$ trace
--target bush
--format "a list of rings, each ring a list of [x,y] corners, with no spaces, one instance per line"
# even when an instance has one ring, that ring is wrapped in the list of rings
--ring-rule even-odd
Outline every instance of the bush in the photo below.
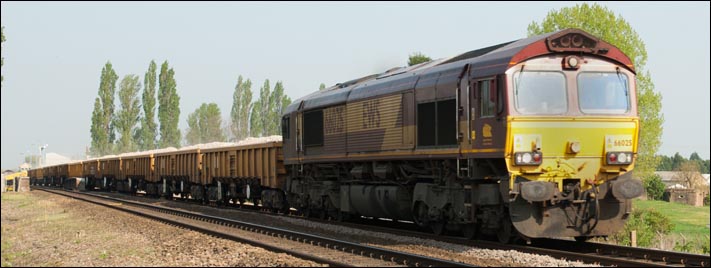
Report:
[[[682,239],[675,241],[673,249],[675,251],[686,252],[700,254],[709,254],[709,250],[710,240],[708,235],[703,235],[699,237],[695,237],[687,238],[681,234]]]
[[[653,200],[662,200],[663,194],[664,194],[665,186],[662,181],[660,176],[656,174],[648,177],[644,180],[645,189],[647,193],[648,199]]]
[[[685,252],[691,252],[693,248],[693,242],[691,241],[683,241],[681,242],[677,241],[674,246],[674,251]]]
[[[637,234],[637,246],[642,247],[650,247],[658,234],[668,234],[674,227],[669,218],[654,209],[637,209],[632,213],[627,221],[623,230],[612,237],[618,242],[618,244],[630,246],[631,244],[630,235],[631,231],[636,230]]]

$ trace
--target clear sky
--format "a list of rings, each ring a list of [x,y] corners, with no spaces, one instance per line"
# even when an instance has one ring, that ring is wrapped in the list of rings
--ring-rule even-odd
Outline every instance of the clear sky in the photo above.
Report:
[[[174,70],[181,110],[179,128],[185,133],[187,116],[205,102],[215,102],[221,108],[223,120],[228,120],[232,95],[239,74],[253,81],[252,91],[257,92],[266,79],[283,82],[286,94],[296,99],[318,89],[320,82],[329,85],[405,65],[409,54],[418,51],[434,59],[452,56],[472,50],[526,37],[527,25],[533,21],[539,22],[552,10],[576,5],[574,2],[538,2],[336,3],[154,2],[3,2],[1,15],[6,41],[2,46],[4,61],[2,68],[2,168],[17,168],[25,154],[37,153],[39,144],[49,144],[48,151],[76,158],[82,157],[86,147],[90,145],[90,121],[102,67],[110,60],[120,79],[129,74],[144,75],[152,59],[160,65],[166,59]],[[704,160],[710,156],[709,76],[710,26],[709,2],[600,2],[626,20],[645,42],[648,55],[647,66],[657,90],[663,95],[664,132],[659,153],[669,155],[678,152],[687,157],[696,150]]]

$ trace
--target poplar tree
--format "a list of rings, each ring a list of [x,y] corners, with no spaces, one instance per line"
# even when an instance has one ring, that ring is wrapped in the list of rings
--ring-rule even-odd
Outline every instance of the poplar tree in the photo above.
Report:
[[[241,140],[249,136],[249,116],[252,105],[252,99],[251,82],[248,78],[245,82],[240,74],[233,95],[233,103],[231,111],[231,121],[230,130],[236,141]]]
[[[96,157],[104,155],[106,151],[105,147],[108,142],[108,133],[104,131],[102,127],[105,124],[102,122],[103,118],[103,111],[101,107],[101,102],[99,97],[96,97],[92,114],[90,131],[92,140],[90,152],[91,150],[92,155]]]
[[[269,101],[270,95],[270,86],[269,81],[270,80],[266,79],[263,86],[260,89],[260,94],[259,98],[255,104],[253,105],[251,118],[250,119],[250,130],[251,136],[255,137],[259,137],[266,136],[268,132],[269,123],[268,123],[271,106]]]
[[[115,137],[113,121],[114,111],[114,104],[115,88],[118,77],[109,60],[105,65],[102,70],[98,95],[95,101],[94,110],[92,113],[92,124],[91,129],[92,143],[91,152],[96,156],[105,155],[111,153]]]
[[[270,105],[269,110],[267,115],[266,126],[267,130],[265,136],[273,135],[279,135],[280,131],[280,120],[282,108],[282,102],[284,98],[283,93],[283,87],[280,81],[275,84],[274,90],[270,92],[269,101]]]
[[[156,75],[157,67],[156,62],[152,60],[149,65],[148,71],[145,73],[144,80],[144,89],[142,97],[143,115],[144,115],[141,120],[141,125],[138,137],[140,150],[149,150],[156,149],[157,127],[155,120],[156,92]]]
[[[634,175],[640,178],[647,178],[653,173],[660,159],[655,155],[661,143],[663,116],[661,109],[661,94],[655,91],[650,72],[645,69],[647,54],[645,45],[637,33],[622,16],[616,15],[609,9],[598,4],[591,4],[584,3],[549,12],[540,24],[534,21],[528,27],[528,35],[533,36],[569,28],[577,28],[585,31],[617,47],[633,61],[636,73],[638,110],[640,121],[638,152]]]
[[[188,145],[213,142],[223,142],[225,139],[221,127],[222,120],[221,119],[221,113],[219,107],[214,103],[208,104],[204,103],[188,116],[188,129],[186,133],[186,141]]]
[[[277,82],[273,91],[270,96],[270,110],[268,124],[268,128],[267,135],[281,135],[281,117],[283,112],[286,108],[291,102],[290,98],[284,94],[284,90],[282,82]]]
[[[117,148],[116,153],[132,152],[138,150],[137,145],[133,138],[133,133],[139,121],[139,115],[141,108],[138,96],[140,90],[141,84],[137,75],[131,75],[125,75],[120,84],[119,98],[121,109],[117,112],[114,123],[118,131],[121,135],[117,143]]]
[[[160,139],[159,146],[160,148],[171,147],[180,147],[181,133],[178,127],[178,123],[180,112],[179,103],[181,98],[177,95],[176,88],[176,83],[174,79],[174,71],[171,67],[169,70],[167,60],[162,64],[159,79],[159,88],[158,99],[159,101],[158,116],[160,124]]]
[[[251,138],[252,137],[261,137],[263,128],[262,129],[261,110],[262,104],[258,101],[254,102],[252,106],[250,114],[250,129],[249,129]]]

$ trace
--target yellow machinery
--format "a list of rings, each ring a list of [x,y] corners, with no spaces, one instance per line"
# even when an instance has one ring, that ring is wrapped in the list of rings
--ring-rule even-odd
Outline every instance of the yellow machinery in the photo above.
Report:
[[[17,178],[22,177],[26,177],[27,175],[27,171],[23,171],[19,172],[16,172],[5,176],[6,184],[6,190],[9,191],[16,191],[16,185],[15,181],[17,181],[16,177]]]

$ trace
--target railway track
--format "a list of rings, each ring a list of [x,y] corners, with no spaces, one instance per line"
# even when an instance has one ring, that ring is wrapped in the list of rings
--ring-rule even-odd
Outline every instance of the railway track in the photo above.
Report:
[[[568,240],[552,239],[535,239],[531,245],[520,245],[502,244],[495,242],[483,240],[470,240],[455,236],[440,236],[417,230],[415,225],[400,222],[395,223],[396,228],[384,226],[394,224],[388,221],[361,219],[368,223],[340,222],[309,218],[309,220],[323,223],[392,234],[432,240],[473,247],[500,250],[514,250],[527,253],[546,255],[571,261],[579,261],[587,263],[625,267],[708,267],[711,262],[709,256],[705,255],[630,247],[588,242],[582,243]],[[274,213],[262,211],[254,207],[247,206],[243,208],[229,207],[241,211],[274,215]],[[286,217],[304,218],[301,216],[279,214]]]
[[[514,250],[527,253],[547,255],[572,261],[581,261],[587,263],[625,267],[709,267],[711,257],[706,255],[632,247],[590,242],[578,242],[569,240],[553,239],[537,239],[530,245],[514,245],[482,240],[470,240],[456,236],[441,236],[414,230],[414,224],[409,227],[404,223],[399,223],[398,228],[386,227],[382,223],[393,223],[379,220],[369,220],[368,224],[363,224],[344,222],[338,222],[317,220],[326,223],[337,224],[348,227],[357,228],[368,228],[369,230],[405,236],[409,236],[474,247],[502,250]]]
[[[707,255],[624,246],[590,242],[580,242],[558,239],[535,239],[531,245],[514,245],[482,240],[471,240],[456,236],[439,236],[420,230],[416,225],[400,222],[394,223],[396,227],[386,227],[394,222],[372,219],[361,219],[367,222],[363,224],[348,222],[331,221],[315,218],[308,218],[310,220],[328,224],[334,224],[352,228],[363,229],[397,235],[421,238],[467,246],[498,250],[514,250],[527,253],[545,255],[568,260],[589,263],[622,267],[709,267],[711,263],[711,257]],[[273,215],[273,213],[256,209],[254,207],[240,208],[233,208],[240,210]],[[304,217],[296,215],[281,215],[284,216],[302,218]]]
[[[210,226],[216,225],[243,230],[288,240],[350,254],[372,258],[395,264],[418,267],[475,267],[471,265],[386,249],[375,247],[293,231],[229,219],[184,211],[132,201],[88,193],[81,193],[37,187],[33,188],[112,208],[189,229],[215,236],[261,247],[271,251],[289,254],[296,257],[332,266],[345,267],[352,266],[351,264],[304,253],[300,251],[279,247],[253,240],[248,240]],[[178,219],[186,219],[199,221],[205,224],[192,224],[187,221]]]

